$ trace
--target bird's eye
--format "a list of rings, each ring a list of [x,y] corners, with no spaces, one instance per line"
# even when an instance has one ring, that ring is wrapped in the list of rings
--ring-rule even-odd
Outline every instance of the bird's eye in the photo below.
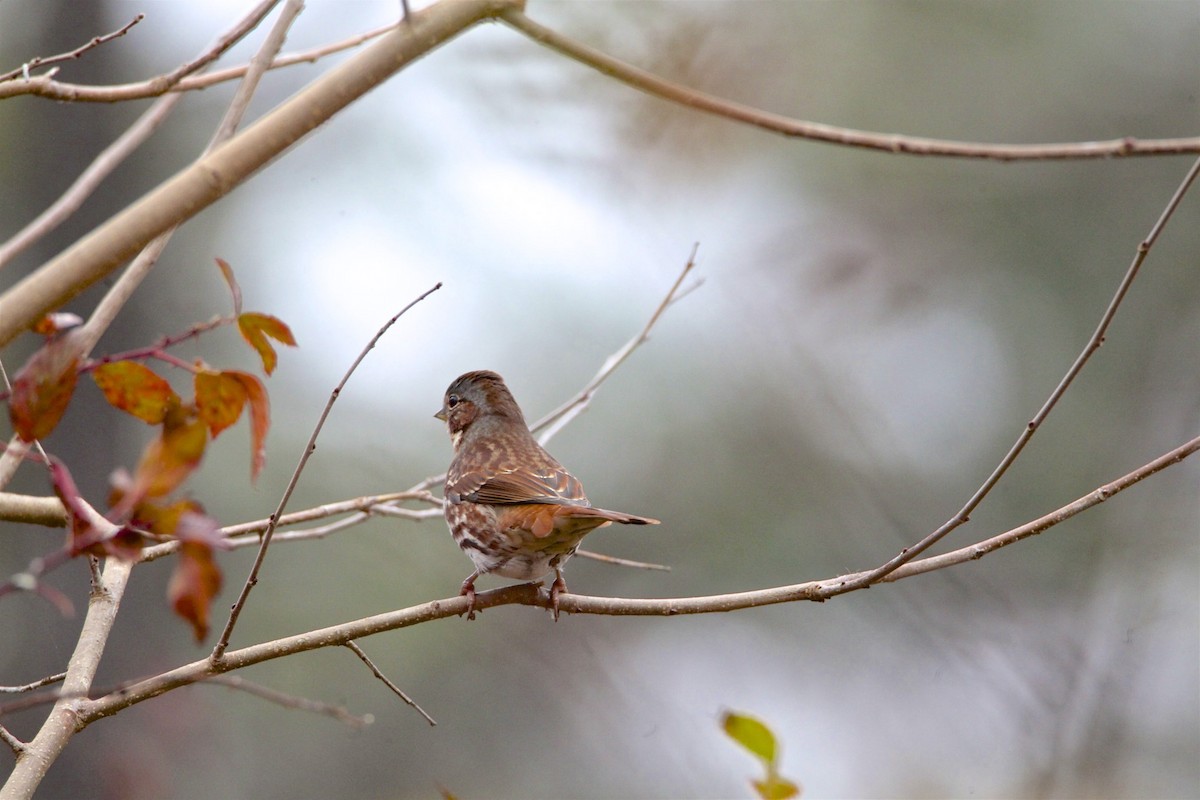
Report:
[[[447,407],[452,409],[457,406],[460,401],[460,399],[456,394],[452,394],[447,397],[447,402],[446,400]]]

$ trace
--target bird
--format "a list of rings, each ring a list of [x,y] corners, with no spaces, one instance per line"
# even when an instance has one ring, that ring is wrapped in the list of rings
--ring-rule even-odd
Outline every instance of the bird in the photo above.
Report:
[[[535,440],[516,401],[499,373],[482,370],[464,373],[453,381],[445,392],[441,409],[434,416],[446,423],[454,453],[444,484],[444,515],[455,542],[469,556],[476,569],[463,581],[460,594],[468,598],[467,619],[474,619],[475,581],[482,573],[523,580],[537,580],[552,571],[556,574],[549,593],[555,621],[559,616],[559,595],[566,591],[562,568],[588,532],[615,522],[630,525],[658,525],[660,520],[591,506],[581,482]]]

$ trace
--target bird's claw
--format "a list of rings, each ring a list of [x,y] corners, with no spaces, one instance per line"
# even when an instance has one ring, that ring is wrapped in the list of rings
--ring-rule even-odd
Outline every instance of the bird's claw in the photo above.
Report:
[[[466,612],[467,620],[473,621],[476,616],[474,607],[476,599],[476,595],[473,584],[473,579],[464,582],[461,590],[460,595],[467,597],[468,601]]]
[[[567,590],[565,582],[561,574],[559,574],[551,585],[550,590],[550,596],[551,608],[555,622],[557,622],[560,614],[559,603],[559,596]]]

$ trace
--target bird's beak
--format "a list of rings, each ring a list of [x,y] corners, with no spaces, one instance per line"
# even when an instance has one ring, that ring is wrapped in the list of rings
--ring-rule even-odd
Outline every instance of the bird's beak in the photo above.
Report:
[[[432,416],[444,422],[447,421],[447,415],[446,410],[444,407]]]

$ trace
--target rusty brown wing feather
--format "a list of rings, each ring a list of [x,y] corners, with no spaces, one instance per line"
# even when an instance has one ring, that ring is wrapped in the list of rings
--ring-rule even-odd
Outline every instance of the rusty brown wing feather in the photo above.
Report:
[[[495,504],[512,504],[535,503],[587,506],[588,502],[579,481],[563,470],[540,470],[536,472],[526,469],[519,468],[486,476],[476,472],[465,474],[460,486],[458,482],[448,490],[468,502]]]
[[[568,473],[565,468],[533,441],[524,446],[492,449],[484,458],[465,453],[456,458],[449,471],[445,489],[446,497],[453,502],[469,502],[495,504],[511,504],[534,503],[585,506],[589,504],[580,481]]]

